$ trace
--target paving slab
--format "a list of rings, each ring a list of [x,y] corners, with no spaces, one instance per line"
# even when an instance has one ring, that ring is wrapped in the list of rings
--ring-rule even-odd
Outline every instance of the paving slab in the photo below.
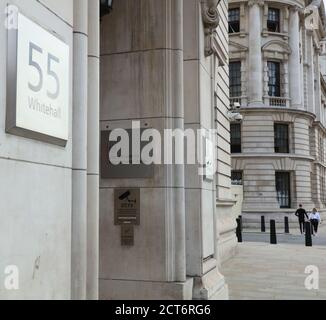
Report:
[[[230,300],[326,300],[326,246],[305,247],[304,245],[292,244],[285,244],[271,245],[267,243],[246,242],[239,245],[237,255],[223,265],[221,270],[224,275],[229,286],[230,296]],[[315,266],[319,269],[318,290],[308,290],[305,285],[305,281],[309,275],[305,273],[306,267],[311,265]]]

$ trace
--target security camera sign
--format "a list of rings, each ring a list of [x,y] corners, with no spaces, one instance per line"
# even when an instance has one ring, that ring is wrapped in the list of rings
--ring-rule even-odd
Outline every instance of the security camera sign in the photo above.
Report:
[[[123,224],[140,225],[140,189],[116,189],[114,196],[115,200],[114,203],[115,221],[115,225],[125,225]]]

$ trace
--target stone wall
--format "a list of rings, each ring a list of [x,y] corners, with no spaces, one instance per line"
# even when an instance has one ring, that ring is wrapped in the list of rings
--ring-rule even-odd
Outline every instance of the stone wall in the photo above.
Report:
[[[216,210],[217,220],[218,240],[217,244],[220,259],[220,263],[232,257],[235,253],[237,242],[235,234],[236,222],[236,212],[233,207],[235,204],[231,189],[231,164],[230,135],[230,122],[228,117],[228,113],[230,109],[229,90],[229,72],[228,63],[223,66],[219,67],[216,73],[215,106],[215,119],[218,138],[217,139],[217,177],[216,186],[217,196]],[[228,48],[228,1],[222,1],[219,10],[221,20],[218,29],[218,38],[221,45],[227,56],[229,55]]]
[[[0,299],[69,299],[71,290],[70,280],[71,264],[71,217],[72,195],[72,105],[70,105],[69,140],[67,146],[64,148],[12,135],[5,133],[6,105],[6,49],[5,8],[7,3],[15,5],[28,17],[34,20],[42,26],[59,35],[69,45],[72,53],[73,0],[50,1],[42,0],[6,1],[0,0],[0,146],[0,192],[1,196],[0,207]],[[4,289],[3,284],[4,269],[9,265],[16,265],[19,269],[20,290],[8,291]],[[72,63],[68,71],[70,75],[70,86],[72,83]],[[72,98],[72,85],[70,91],[70,102]]]
[[[227,298],[227,287],[217,267],[220,259],[217,224],[220,228],[224,221],[215,218],[221,214],[216,209],[216,192],[231,200],[230,178],[229,123],[225,114],[228,106],[227,61],[227,38],[226,31],[227,1],[222,1],[218,9],[221,19],[217,34],[208,34],[210,26],[205,22],[205,9],[211,2],[192,0],[161,0],[144,2],[132,0],[117,1],[114,12],[102,20],[101,77],[101,129],[130,128],[132,120],[139,120],[142,127],[157,128],[162,134],[164,129],[215,129],[215,112],[223,125],[220,129],[217,145],[225,155],[221,157],[219,172],[224,181],[217,192],[215,177],[211,180],[199,175],[199,165],[155,165],[153,177],[145,178],[102,179],[100,195],[100,237],[101,241],[100,284],[101,299],[129,298],[202,299]],[[120,187],[131,187],[140,188],[141,200],[141,224],[135,227],[135,246],[123,247],[120,242],[120,227],[113,224],[114,189]],[[234,225],[231,212],[227,212],[230,224],[226,228],[228,235],[226,257],[235,245]],[[216,105],[215,94],[223,102]],[[218,87],[222,77],[224,82]]]

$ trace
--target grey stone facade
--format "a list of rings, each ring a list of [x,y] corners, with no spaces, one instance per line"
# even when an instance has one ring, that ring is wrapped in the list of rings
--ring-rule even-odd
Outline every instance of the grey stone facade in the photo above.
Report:
[[[233,255],[236,247],[235,218],[232,213],[230,139],[228,79],[228,66],[227,1],[185,0],[114,0],[114,10],[100,20],[99,0],[0,0],[0,215],[0,299],[228,299],[228,289],[223,276],[219,271],[221,263]],[[70,47],[69,90],[69,138],[66,148],[6,133],[6,69],[7,31],[5,27],[5,10],[8,3],[17,6],[23,14],[64,41]],[[139,120],[142,125],[159,130],[180,128],[217,129],[216,157],[218,164],[218,175],[210,180],[198,175],[198,165],[155,165],[153,176],[149,178],[100,179],[100,131],[118,127],[128,129],[132,120]],[[114,224],[114,192],[116,188],[139,188],[141,201],[140,225],[135,226],[134,246],[126,247],[121,246],[121,227]],[[14,265],[19,269],[19,290],[8,290],[3,285],[2,276],[6,267]]]
[[[322,1],[319,8],[314,6],[318,23],[310,31],[307,25],[307,18],[312,11],[303,11],[312,3],[299,1],[230,1],[230,8],[240,8],[240,30],[230,34],[230,62],[241,61],[241,95],[231,97],[231,106],[238,101],[241,105],[241,112],[243,119],[241,126],[242,153],[232,155],[232,169],[243,173],[244,194],[243,211],[245,224],[258,225],[261,215],[275,218],[282,223],[284,215],[293,216],[293,211],[301,202],[309,211],[314,207],[325,208],[324,192],[325,188],[325,159],[321,154],[325,149],[325,121],[324,80],[320,69],[324,67],[323,46],[325,34],[325,11]],[[288,150],[279,151],[275,149],[275,124],[288,125]],[[288,205],[282,205],[282,194],[277,192],[277,173],[288,173],[290,181],[289,201]],[[270,62],[276,62],[279,66],[279,94],[271,94],[270,81]],[[280,14],[277,29],[273,30],[273,25],[269,26],[270,8]]]

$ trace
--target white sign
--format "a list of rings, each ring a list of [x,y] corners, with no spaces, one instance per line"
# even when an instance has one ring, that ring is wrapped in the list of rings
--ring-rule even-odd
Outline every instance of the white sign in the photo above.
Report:
[[[17,31],[9,31],[8,40],[8,53],[15,55],[14,59],[9,57],[8,62],[7,79],[15,81],[13,84],[7,82],[9,94],[15,96],[10,99],[11,104],[8,104],[7,129],[8,132],[61,145],[65,145],[68,139],[69,121],[69,46],[51,33],[24,16],[18,12],[17,27]],[[16,90],[9,88],[12,84]],[[16,64],[16,66],[10,66],[10,64]]]

